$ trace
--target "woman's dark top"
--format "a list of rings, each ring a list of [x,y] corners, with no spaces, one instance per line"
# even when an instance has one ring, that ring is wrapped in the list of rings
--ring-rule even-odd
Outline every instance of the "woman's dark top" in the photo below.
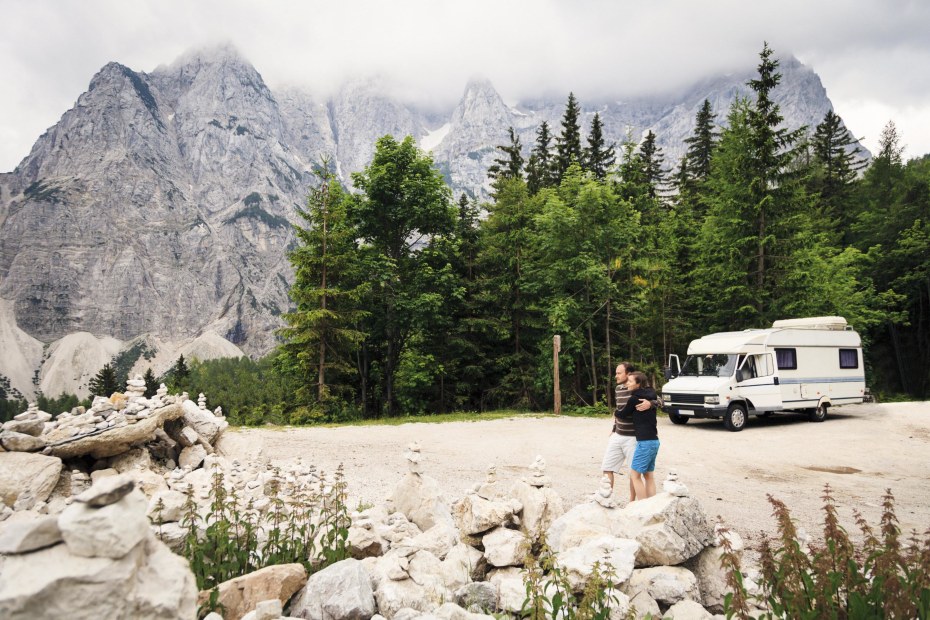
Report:
[[[657,393],[650,387],[640,387],[630,393],[629,399],[624,407],[617,415],[622,418],[632,418],[637,441],[658,440],[656,408],[652,406],[649,410],[641,412],[635,409],[636,405],[642,400],[652,401],[657,399]]]

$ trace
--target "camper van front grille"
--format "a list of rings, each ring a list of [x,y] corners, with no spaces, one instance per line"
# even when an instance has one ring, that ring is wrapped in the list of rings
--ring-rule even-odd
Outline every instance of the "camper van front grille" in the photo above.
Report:
[[[705,394],[683,394],[671,393],[671,402],[676,404],[681,403],[705,405]]]

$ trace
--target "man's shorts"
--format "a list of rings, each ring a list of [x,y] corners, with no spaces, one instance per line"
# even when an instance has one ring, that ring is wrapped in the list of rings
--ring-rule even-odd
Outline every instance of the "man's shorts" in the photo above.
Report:
[[[647,440],[637,442],[636,450],[633,457],[632,468],[635,472],[644,473],[651,472],[655,470],[656,457],[659,450],[660,444],[659,440]]]
[[[605,454],[603,459],[601,471],[606,472],[619,472],[628,466],[633,457],[634,452],[637,444],[635,437],[620,435],[614,432],[610,436]]]

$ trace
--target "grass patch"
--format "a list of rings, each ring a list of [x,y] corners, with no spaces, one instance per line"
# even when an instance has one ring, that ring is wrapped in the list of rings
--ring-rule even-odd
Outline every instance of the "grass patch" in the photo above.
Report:
[[[260,428],[264,430],[283,431],[301,427],[312,428],[333,428],[349,426],[396,426],[404,424],[422,423],[435,424],[459,422],[476,422],[512,418],[535,418],[558,417],[551,413],[543,412],[530,412],[515,410],[498,410],[481,413],[477,412],[455,412],[446,414],[424,415],[401,416],[390,418],[352,420],[335,423],[320,423],[309,425],[266,425],[249,427],[245,425],[231,427],[234,428]]]

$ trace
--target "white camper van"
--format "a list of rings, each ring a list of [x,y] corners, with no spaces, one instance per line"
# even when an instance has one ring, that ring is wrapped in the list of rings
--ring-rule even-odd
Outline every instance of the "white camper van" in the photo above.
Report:
[[[775,412],[796,411],[807,412],[811,421],[820,422],[825,419],[828,407],[862,402],[865,394],[865,380],[860,336],[841,317],[815,317],[774,321],[771,328],[711,334],[690,342],[684,363],[680,365],[677,355],[669,356],[670,379],[662,389],[662,397],[672,423],[684,424],[691,418],[722,418],[727,430],[739,431],[744,428],[749,415],[767,416]]]

